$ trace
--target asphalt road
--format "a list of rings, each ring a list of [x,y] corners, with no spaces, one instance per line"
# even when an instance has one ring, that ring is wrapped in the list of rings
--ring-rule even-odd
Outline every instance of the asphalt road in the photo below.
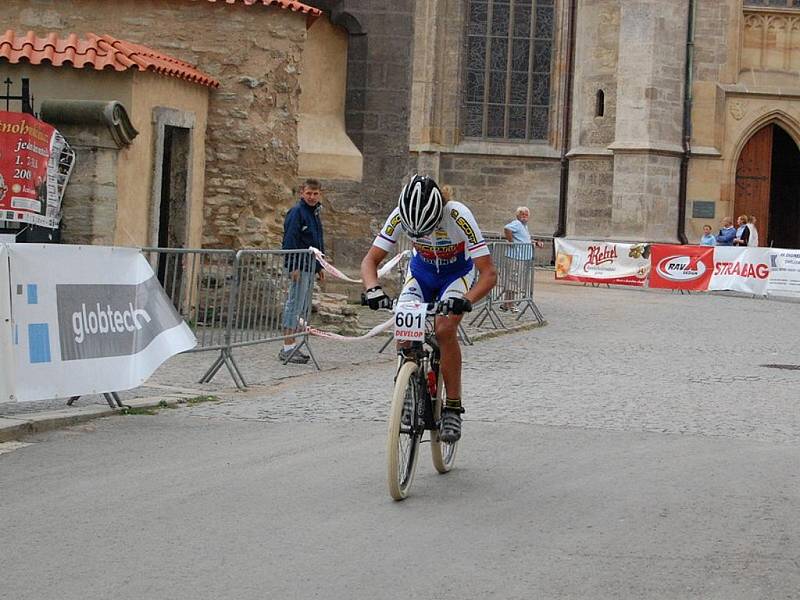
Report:
[[[764,599],[800,597],[800,417],[797,402],[798,371],[766,368],[761,364],[798,362],[797,305],[735,298],[685,297],[620,290],[553,289],[541,293],[547,328],[484,341],[466,351],[467,421],[455,471],[437,476],[424,449],[410,499],[400,503],[390,501],[385,485],[385,393],[393,369],[388,360],[290,379],[247,393],[222,393],[222,401],[145,416],[117,417],[27,439],[28,445],[0,445],[0,599],[247,599],[254,598],[393,599],[549,598]]]

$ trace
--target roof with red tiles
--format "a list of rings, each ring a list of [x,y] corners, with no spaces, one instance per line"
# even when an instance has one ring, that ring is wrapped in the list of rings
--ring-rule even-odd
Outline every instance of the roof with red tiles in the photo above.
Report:
[[[294,0],[207,0],[210,2],[217,2],[229,4],[233,4],[242,3],[246,5],[261,4],[265,6],[273,6],[305,14],[316,17],[323,13],[318,9]]]
[[[190,82],[211,87],[219,87],[219,82],[188,63],[141,45],[117,39],[107,35],[100,36],[90,33],[86,34],[86,39],[81,39],[74,33],[63,39],[56,33],[51,33],[44,37],[38,37],[30,30],[25,36],[17,35],[9,29],[0,39],[0,57],[12,63],[28,62],[35,65],[48,63],[56,67],[69,66],[76,68],[93,68],[97,70],[111,69],[118,71],[133,69],[141,71],[152,71],[162,75],[180,78]]]

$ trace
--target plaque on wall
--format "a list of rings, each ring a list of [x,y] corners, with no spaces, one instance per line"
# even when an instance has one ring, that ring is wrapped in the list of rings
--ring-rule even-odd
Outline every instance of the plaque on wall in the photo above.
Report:
[[[694,201],[693,204],[692,218],[711,219],[715,217],[715,201]]]

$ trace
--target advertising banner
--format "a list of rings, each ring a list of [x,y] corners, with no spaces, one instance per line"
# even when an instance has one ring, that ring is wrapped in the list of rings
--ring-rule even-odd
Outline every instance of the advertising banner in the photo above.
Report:
[[[64,171],[71,170],[71,159],[62,163],[62,155],[68,147],[63,137],[51,126],[28,114],[0,111],[0,220],[28,223],[49,228],[57,228],[60,220],[62,181],[70,175]]]
[[[650,246],[646,244],[638,244],[573,240],[556,237],[556,279],[560,280],[633,286],[645,286],[650,268]]]
[[[770,272],[766,292],[768,296],[800,297],[800,250],[794,249],[770,249],[769,257],[770,265]]]
[[[707,290],[714,268],[714,247],[686,245],[651,244],[651,266],[649,286],[655,288],[702,291]]]
[[[0,402],[14,401],[14,385],[13,378],[14,368],[13,355],[10,295],[9,257],[5,246],[0,245]]]
[[[757,295],[765,295],[770,274],[769,262],[771,250],[767,248],[730,247],[718,246],[714,248],[714,270],[709,285],[709,290],[716,291],[726,290],[742,292]]]
[[[165,294],[147,261],[136,249],[83,246],[16,244],[4,247],[10,259],[10,286],[16,399],[20,401],[57,398],[126,390],[142,384],[169,357],[195,347],[196,340]]]

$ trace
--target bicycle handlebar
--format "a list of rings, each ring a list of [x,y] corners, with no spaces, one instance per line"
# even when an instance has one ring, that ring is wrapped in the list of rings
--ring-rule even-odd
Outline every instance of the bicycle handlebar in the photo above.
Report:
[[[449,309],[449,303],[446,301],[436,301],[432,302],[426,303],[426,311],[429,316],[442,315],[447,315],[453,313]],[[395,298],[392,302],[391,310],[395,311],[399,303],[399,299]],[[368,302],[362,293],[361,302],[361,306],[368,306]],[[463,313],[471,312],[473,307],[469,306]]]

